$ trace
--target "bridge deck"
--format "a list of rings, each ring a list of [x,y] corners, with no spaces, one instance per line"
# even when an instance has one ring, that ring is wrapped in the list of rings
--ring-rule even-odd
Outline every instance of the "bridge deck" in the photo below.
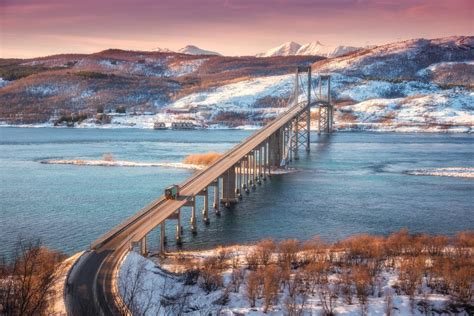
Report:
[[[116,298],[115,274],[122,258],[129,249],[130,242],[140,240],[149,232],[169,217],[179,208],[185,205],[187,201],[167,200],[162,196],[143,208],[137,213],[93,243],[92,250],[82,263],[71,281],[72,287],[71,291],[76,293],[70,297],[69,308],[73,314],[93,314],[114,315],[118,313]],[[298,115],[307,109],[307,102],[302,102],[292,106],[277,118],[234,147],[206,169],[194,174],[180,185],[180,195],[191,197],[195,196],[242,159],[246,155],[265,141],[274,133]],[[322,103],[314,101],[311,105]],[[85,311],[84,306],[89,306]]]
[[[301,102],[286,111],[276,119],[234,147],[207,168],[197,173],[189,178],[180,185],[180,195],[185,196],[195,196],[243,158],[246,155],[261,144],[274,133],[297,115],[307,108],[307,102]],[[146,234],[174,213],[178,208],[183,207],[186,203],[186,199],[182,200],[167,200],[162,196],[146,206],[135,215],[93,243],[93,249],[113,249],[117,247],[119,240],[128,242],[141,240]]]

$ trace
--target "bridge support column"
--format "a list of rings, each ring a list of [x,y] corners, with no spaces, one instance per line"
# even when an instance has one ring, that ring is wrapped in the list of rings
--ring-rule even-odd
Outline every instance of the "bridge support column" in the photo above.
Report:
[[[279,168],[280,166],[281,161],[282,157],[282,133],[280,128],[278,131],[271,135],[269,141],[270,149],[269,154],[270,162],[270,166],[274,168]]]
[[[204,222],[207,226],[210,222],[208,214],[208,207],[209,209],[208,202],[208,189],[207,187],[204,191],[204,204],[202,212],[203,223]]]
[[[220,216],[220,204],[219,202],[220,198],[219,179],[218,177],[215,181],[214,190],[214,198],[213,207],[216,215],[219,216]]]
[[[252,173],[252,190],[254,190],[256,189],[257,175],[256,167],[257,163],[257,159],[256,155],[257,155],[255,150],[253,150],[252,153]]]
[[[306,129],[307,133],[306,142],[306,150],[309,154],[310,150],[310,137],[311,117],[311,101],[312,81],[312,70],[311,66],[309,67],[308,68],[308,78],[307,80],[308,84],[307,91],[308,91],[307,95],[308,99],[307,100],[306,121]]]
[[[165,252],[166,238],[165,223],[165,219],[160,225],[160,254],[164,254]]]
[[[223,181],[223,187],[222,192],[223,190],[222,198],[221,202],[227,207],[230,207],[231,204],[237,203],[237,199],[235,193],[236,192],[235,183],[236,176],[235,171],[235,167],[232,167],[225,172],[224,173],[222,177]]]
[[[253,183],[252,174],[252,170],[251,172],[252,166],[252,154],[251,152],[247,154],[247,160],[246,164],[247,174],[247,188],[246,193],[249,193],[250,188],[251,189]]]
[[[318,132],[319,135],[322,132],[331,133],[333,128],[333,111],[334,111],[331,98],[331,92],[330,75],[321,75],[319,79],[319,98],[321,102],[319,109]],[[326,83],[327,92],[324,98],[326,100],[323,100],[322,89],[322,83],[323,79]]]
[[[266,181],[267,165],[267,149],[268,143],[269,142],[265,141],[263,147],[263,180]]]
[[[242,161],[240,161],[237,163],[237,167],[236,167],[238,171],[237,177],[236,192],[237,197],[240,201],[242,198],[242,175],[243,171],[242,166]]]
[[[193,234],[197,234],[197,230],[196,215],[196,197],[193,197],[191,203],[191,217],[190,221],[191,231]]]
[[[246,193],[249,193],[250,191],[251,186],[253,182],[251,178],[251,153],[248,153],[246,158],[246,170],[247,186]]]
[[[176,229],[175,238],[177,245],[182,245],[182,237],[183,231],[182,233],[181,216],[181,209],[178,209],[176,213],[177,218],[177,222]]]
[[[262,184],[261,179],[263,178],[262,167],[262,148],[260,145],[257,151],[258,153],[258,163],[257,174],[258,172],[257,179],[258,179],[257,182],[260,186]]]
[[[294,160],[299,160],[299,141],[300,143],[299,134],[299,124],[300,118],[301,117],[297,116],[294,122],[294,128],[295,126],[294,135],[294,141],[292,145],[293,145],[293,154]]]
[[[146,235],[141,239],[140,246],[140,252],[142,256],[146,256],[147,254],[147,239]]]

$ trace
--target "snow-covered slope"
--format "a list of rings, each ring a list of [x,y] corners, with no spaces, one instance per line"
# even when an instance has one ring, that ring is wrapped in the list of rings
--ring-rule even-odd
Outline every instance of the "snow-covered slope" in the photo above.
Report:
[[[425,39],[417,39],[393,43],[369,49],[339,57],[315,63],[313,67],[316,71],[327,72],[337,72],[342,74],[364,78],[373,78],[389,80],[422,80],[429,81],[419,71],[434,64],[446,62],[461,62],[474,60],[474,36],[460,36],[429,40]],[[474,73],[470,73],[472,77]]]
[[[297,56],[295,55],[307,56],[314,55],[326,57],[336,57],[352,52],[363,49],[359,47],[345,46],[340,45],[336,46],[324,45],[318,41],[316,42],[312,42],[302,45],[295,42],[288,42],[281,45],[277,47],[271,49],[264,53],[258,54],[257,57],[287,56]]]
[[[321,44],[319,41],[317,42],[308,43],[300,47],[300,48],[295,55],[317,55],[327,57],[336,57],[352,52],[362,49],[360,47],[346,46],[338,45],[340,46],[333,46]]]
[[[181,48],[178,52],[180,53],[192,55],[216,55],[221,56],[221,54],[213,51],[205,50],[193,45],[188,45],[183,48]]]
[[[297,43],[290,41],[292,42],[287,42],[281,45],[271,49],[264,53],[257,54],[257,57],[265,57],[284,56],[291,56],[296,54],[297,52],[301,47],[301,45]]]

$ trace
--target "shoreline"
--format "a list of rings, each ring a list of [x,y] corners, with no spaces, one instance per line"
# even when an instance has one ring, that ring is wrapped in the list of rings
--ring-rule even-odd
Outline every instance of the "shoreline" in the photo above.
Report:
[[[379,133],[422,134],[474,134],[474,126],[460,125],[446,127],[446,125],[436,125],[432,126],[422,125],[405,125],[399,126],[389,125],[385,125],[381,127],[377,127],[378,123],[358,123],[353,127],[335,127],[333,132],[340,133]],[[168,128],[161,130],[139,126],[131,126],[116,124],[89,126],[76,126],[72,127],[64,126],[54,126],[50,124],[0,124],[0,128],[40,128],[63,129],[86,130],[146,130],[159,132],[166,131],[176,131],[174,132],[201,130],[216,131],[230,130],[243,131],[256,131],[264,126],[254,126],[248,125],[233,127],[224,126],[212,127],[201,127],[193,129],[174,129]],[[311,132],[318,132],[317,128],[311,127]]]

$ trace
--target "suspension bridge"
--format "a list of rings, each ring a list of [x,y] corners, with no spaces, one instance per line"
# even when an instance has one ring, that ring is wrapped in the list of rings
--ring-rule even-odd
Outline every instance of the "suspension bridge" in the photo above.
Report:
[[[331,99],[330,75],[319,75],[313,79],[310,67],[297,67],[293,90],[287,102],[287,109],[275,119],[230,150],[206,168],[190,177],[178,186],[179,194],[171,199],[161,196],[124,222],[107,233],[92,244],[91,249],[85,252],[78,261],[77,266],[70,271],[66,283],[65,299],[69,315],[114,315],[127,314],[127,310],[120,298],[117,281],[120,264],[129,251],[137,251],[144,255],[148,254],[147,237],[152,231],[159,230],[160,242],[160,252],[165,253],[167,240],[165,224],[171,221],[175,224],[174,238],[178,244],[182,243],[183,227],[180,214],[186,211],[190,212],[190,230],[196,234],[198,230],[196,200],[202,198],[204,204],[201,213],[202,223],[210,224],[209,215],[210,209],[219,215],[222,207],[228,207],[243,200],[244,192],[249,193],[268,179],[276,169],[285,168],[294,160],[299,159],[300,150],[310,151],[311,108],[316,108],[318,129],[318,133],[331,133],[333,126],[333,107]]]

